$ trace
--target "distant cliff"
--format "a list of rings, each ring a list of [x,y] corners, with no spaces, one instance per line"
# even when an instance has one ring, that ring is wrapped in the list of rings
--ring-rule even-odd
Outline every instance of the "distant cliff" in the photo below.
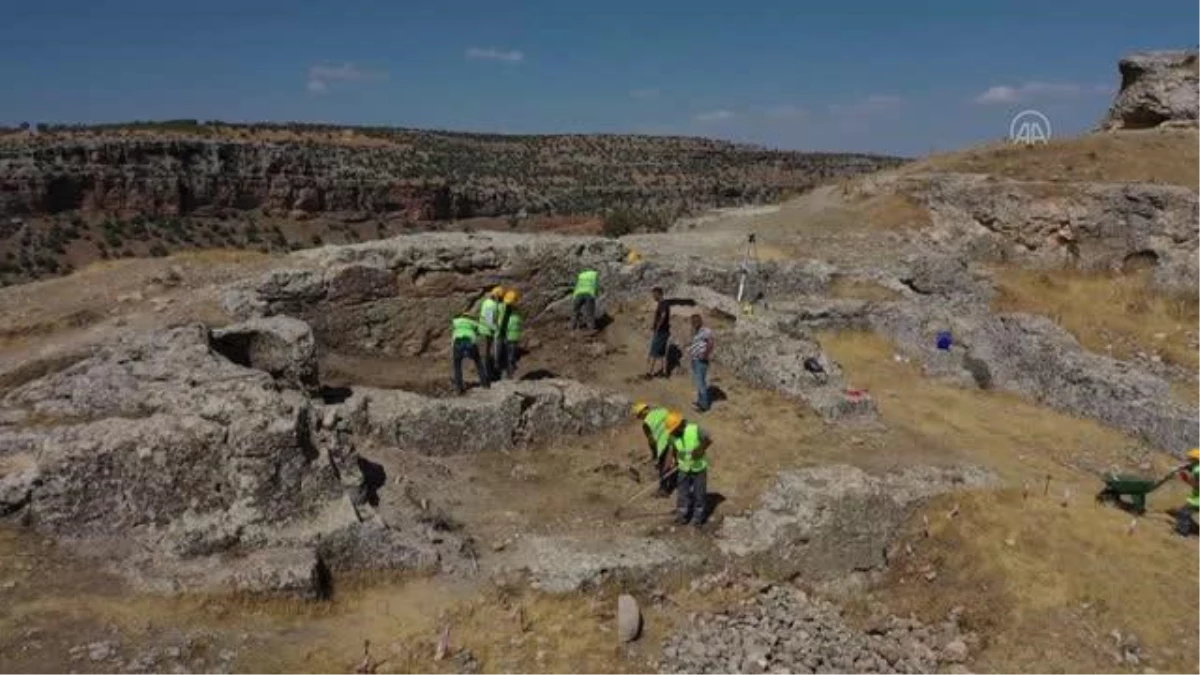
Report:
[[[236,125],[179,120],[94,127],[45,127],[0,131],[0,286],[62,273],[100,259],[167,255],[178,250],[214,248],[276,252],[329,243],[345,243],[385,237],[415,230],[461,228],[623,234],[631,229],[662,228],[675,218],[711,207],[776,201],[821,183],[900,164],[903,160],[885,156],[783,152],[696,138],[599,135],[549,136],[503,136],[379,128],[346,128],[312,125]]]
[[[590,214],[617,206],[682,213],[713,206],[767,201],[826,181],[894,165],[902,160],[882,156],[771,151],[704,139],[621,136],[506,136],[400,131],[383,136],[347,132],[297,133],[282,141],[224,130],[217,134],[85,132],[12,135],[0,143],[0,216],[30,216],[77,211],[121,216],[184,216],[255,210],[277,215],[333,213],[400,214],[413,221],[434,221],[515,214]]]

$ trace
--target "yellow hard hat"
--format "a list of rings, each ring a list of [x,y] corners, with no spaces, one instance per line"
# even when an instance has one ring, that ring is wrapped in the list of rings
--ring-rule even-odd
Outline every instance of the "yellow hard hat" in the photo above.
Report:
[[[1192,448],[1188,453],[1188,457],[1193,460],[1200,461],[1200,448]]]
[[[632,413],[634,416],[638,416],[647,411],[649,407],[647,403],[640,401],[634,404],[632,408]]]
[[[505,293],[503,298],[503,302],[510,305],[515,304],[519,300],[520,296],[519,292],[515,289],[511,289]]]
[[[683,416],[679,413],[671,410],[666,419],[665,426],[668,432],[673,432],[683,423]]]
[[[491,291],[492,296],[498,299],[504,296],[505,291],[504,287],[500,286],[495,286]]]

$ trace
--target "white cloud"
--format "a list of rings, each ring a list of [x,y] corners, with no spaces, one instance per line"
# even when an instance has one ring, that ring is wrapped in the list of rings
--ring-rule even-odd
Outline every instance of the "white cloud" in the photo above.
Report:
[[[834,104],[829,106],[830,112],[835,115],[846,116],[863,116],[889,113],[900,107],[904,102],[903,98],[889,94],[872,94],[858,101],[846,104]]]
[[[997,85],[991,87],[972,99],[974,103],[982,105],[1010,104],[1040,100],[1060,100],[1076,98],[1088,93],[1111,95],[1113,88],[1103,85],[1095,85],[1088,87],[1074,83],[1062,83],[1031,81],[1016,86],[1006,85]]]
[[[468,59],[488,60],[512,63],[518,63],[524,61],[524,53],[518,50],[502,50],[494,48],[471,47],[466,50],[465,55]]]
[[[722,109],[703,112],[695,115],[694,119],[699,122],[711,122],[726,121],[735,117],[735,113],[731,111]]]
[[[310,92],[316,94],[326,93],[329,89],[330,82],[356,82],[382,78],[386,77],[386,73],[364,70],[351,63],[338,64],[320,64],[309,66],[306,88]]]
[[[661,91],[656,88],[641,88],[637,89],[634,89],[629,92],[630,97],[639,100],[645,100],[656,99],[660,97]]]

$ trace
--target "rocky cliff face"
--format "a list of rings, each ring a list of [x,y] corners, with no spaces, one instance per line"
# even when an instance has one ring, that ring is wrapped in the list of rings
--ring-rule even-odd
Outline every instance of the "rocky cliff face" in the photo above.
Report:
[[[514,138],[410,132],[388,142],[359,146],[306,139],[278,143],[229,138],[91,136],[53,133],[27,140],[13,138],[0,145],[0,215],[19,216],[83,211],[125,215],[172,216],[258,209],[281,214],[309,214],[331,212],[400,213],[413,220],[443,220],[527,213],[593,213],[618,205],[677,210],[724,204],[766,200],[831,179],[895,165],[901,160],[882,156],[817,154],[768,151],[706,140],[608,136],[524,137]]]
[[[1195,125],[1197,121],[1198,73],[1198,55],[1196,50],[1172,50],[1136,53],[1121,59],[1119,66],[1122,79],[1120,91],[1102,126],[1106,129],[1134,129],[1155,127],[1164,124]]]

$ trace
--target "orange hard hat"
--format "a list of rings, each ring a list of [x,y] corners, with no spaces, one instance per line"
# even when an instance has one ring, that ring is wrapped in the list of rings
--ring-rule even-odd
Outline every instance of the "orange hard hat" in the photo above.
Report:
[[[505,293],[503,298],[503,302],[510,305],[514,304],[519,301],[520,296],[519,292],[515,289],[510,289]]]
[[[665,422],[665,426],[668,432],[674,432],[682,423],[684,418],[679,412],[671,411],[668,415]]]

